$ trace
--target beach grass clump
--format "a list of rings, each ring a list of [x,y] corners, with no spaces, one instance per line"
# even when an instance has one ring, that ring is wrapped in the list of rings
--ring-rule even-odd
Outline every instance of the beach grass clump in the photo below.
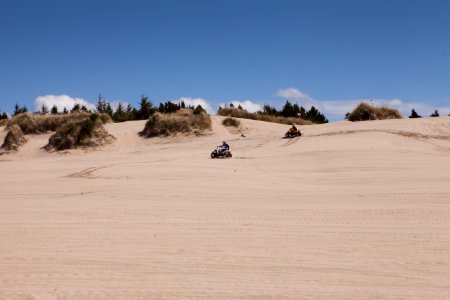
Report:
[[[78,112],[67,114],[48,115],[38,114],[33,114],[29,112],[25,112],[16,115],[8,121],[6,129],[10,132],[5,136],[4,149],[10,148],[16,150],[27,141],[24,135],[29,134],[42,134],[47,132],[56,131],[51,137],[48,144],[44,148],[48,150],[61,150],[82,147],[97,146],[109,142],[113,137],[105,131],[102,125],[111,121],[110,116],[101,112],[101,114],[86,112]]]
[[[240,125],[240,121],[237,119],[236,118],[228,117],[229,118],[225,118],[222,122],[223,125],[227,127],[239,127]]]
[[[8,151],[17,151],[20,146],[26,143],[26,139],[24,134],[20,127],[16,125],[13,125],[8,128],[8,132],[6,136],[5,137],[4,141],[0,148],[3,150]]]
[[[45,133],[49,131],[55,131],[64,124],[68,123],[72,123],[86,120],[93,114],[88,112],[79,112],[67,114],[49,115],[33,114],[29,112],[18,114],[8,121],[8,126],[16,125],[20,127],[24,134],[40,134]],[[102,123],[106,123],[111,122],[110,116],[106,114],[98,114],[99,119]]]
[[[395,119],[400,119],[403,117],[397,109],[391,108],[384,106],[378,107],[370,105],[366,103],[362,102],[358,106],[354,108],[352,112],[348,113],[347,118],[350,121],[361,121],[374,120]]]
[[[192,132],[199,133],[211,129],[211,120],[209,116],[206,112],[195,113],[189,109],[182,109],[173,113],[167,114],[156,113],[150,116],[146,124],[144,129],[141,133],[141,135],[146,137],[165,136],[173,135],[179,133],[188,134]]]
[[[313,124],[311,121],[293,117],[289,117],[277,116],[259,113],[252,113],[242,109],[231,107],[224,107],[219,110],[217,114],[221,116],[226,116],[234,118],[240,118],[249,119],[268,122],[284,124],[289,125],[295,124],[300,125],[308,125]]]
[[[102,118],[101,114],[94,113],[86,115],[82,118],[69,118],[57,129],[55,134],[50,137],[49,142],[44,148],[48,151],[57,150],[57,151],[61,150],[81,148],[95,147],[107,144],[113,141],[114,137],[105,130],[103,126],[105,118]]]

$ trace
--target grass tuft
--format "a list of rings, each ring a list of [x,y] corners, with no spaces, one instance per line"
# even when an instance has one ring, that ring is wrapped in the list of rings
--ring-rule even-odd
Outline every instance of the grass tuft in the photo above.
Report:
[[[163,136],[167,136],[179,133],[187,134],[193,131],[202,131],[211,129],[211,120],[208,114],[204,112],[202,112],[195,114],[192,110],[186,109],[182,109],[170,114],[164,114],[156,113],[151,116],[147,122],[144,129],[141,134],[146,137]]]
[[[114,137],[107,132],[102,126],[104,118],[99,114],[95,114],[86,115],[84,118],[73,118],[69,119],[57,129],[55,134],[50,137],[49,142],[44,148],[48,151],[55,150],[61,150],[81,148],[94,147],[107,144],[113,141]]]
[[[8,120],[6,129],[10,132],[5,138],[4,149],[10,148],[16,151],[19,146],[24,144],[26,140],[23,135],[28,134],[40,134],[52,131],[56,131],[56,133],[50,137],[49,143],[44,148],[47,150],[59,150],[83,147],[96,146],[107,143],[112,140],[112,136],[106,132],[102,125],[103,123],[111,122],[111,118],[106,114],[96,114],[85,112],[81,112],[57,115],[41,115],[28,113],[21,113]]]
[[[375,107],[363,102],[362,102],[351,112],[347,116],[348,121],[360,121],[373,120],[396,119],[400,119],[403,117],[398,110],[384,106],[379,107]]]
[[[8,126],[16,125],[20,127],[24,134],[38,134],[45,133],[49,131],[55,131],[63,124],[76,122],[80,120],[84,120],[90,117],[93,113],[84,112],[80,112],[67,114],[55,115],[43,115],[28,113],[22,113],[15,116],[8,122]],[[111,122],[111,118],[106,114],[99,114],[99,118],[102,123],[107,123]]]
[[[5,138],[3,143],[0,148],[6,151],[17,151],[20,146],[26,143],[26,139],[24,134],[20,127],[16,125],[12,125],[7,129],[9,130]]]
[[[223,125],[227,127],[239,127],[240,125],[240,121],[237,119],[236,118],[228,117],[229,118],[225,118],[222,122]]]
[[[236,108],[229,107],[225,107],[218,111],[218,115],[223,116],[227,116],[235,118],[240,118],[256,120],[283,124],[290,125],[294,124],[301,125],[309,125],[313,123],[310,121],[299,118],[290,117],[274,116],[265,114],[257,113],[252,113]]]

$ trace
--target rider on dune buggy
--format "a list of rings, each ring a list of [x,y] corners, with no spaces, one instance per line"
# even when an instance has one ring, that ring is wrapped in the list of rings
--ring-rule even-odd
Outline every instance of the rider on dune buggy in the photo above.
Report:
[[[230,151],[230,146],[225,142],[227,141],[223,141],[222,145],[219,146],[210,154],[211,158],[215,158],[222,157],[228,158],[232,157],[232,155]]]
[[[229,150],[230,148],[230,147],[227,143],[226,141],[223,141],[222,145],[220,146],[221,150],[221,152],[226,151],[224,150]]]
[[[286,138],[290,138],[302,136],[301,135],[300,129],[299,131],[295,125],[294,123],[291,128],[286,132],[285,137]]]
[[[294,133],[298,131],[294,123],[291,128],[290,127],[289,132]]]

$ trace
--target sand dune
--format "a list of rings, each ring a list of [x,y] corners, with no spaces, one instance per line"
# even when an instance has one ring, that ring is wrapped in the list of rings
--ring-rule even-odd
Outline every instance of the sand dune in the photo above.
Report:
[[[48,153],[40,148],[48,142],[48,135],[28,136],[29,141],[17,154],[0,155],[0,239],[0,299],[249,299],[450,299],[450,118],[409,119],[353,123],[344,122],[302,127],[303,136],[298,139],[281,139],[288,126],[249,120],[241,120],[245,137],[221,125],[221,117],[214,117],[212,131],[201,136],[143,139],[137,133],[144,128],[144,121],[108,124],[106,129],[117,138],[113,144],[92,151],[74,150],[58,153]],[[223,139],[230,143],[234,158],[210,160],[208,155]]]

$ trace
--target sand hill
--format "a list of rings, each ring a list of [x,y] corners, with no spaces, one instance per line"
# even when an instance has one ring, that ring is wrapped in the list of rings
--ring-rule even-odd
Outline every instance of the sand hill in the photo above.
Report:
[[[0,299],[248,299],[450,299],[450,117],[360,122],[343,122],[301,127],[304,136],[298,139],[281,139],[288,126],[241,119],[246,138],[222,126],[220,117],[213,117],[213,131],[205,136],[143,139],[136,133],[144,128],[144,121],[109,124],[104,127],[117,138],[113,143],[93,151],[74,150],[50,154],[42,149],[51,134],[30,136],[18,153],[0,156]],[[209,153],[223,140],[228,140],[234,155],[232,159],[209,159]]]

